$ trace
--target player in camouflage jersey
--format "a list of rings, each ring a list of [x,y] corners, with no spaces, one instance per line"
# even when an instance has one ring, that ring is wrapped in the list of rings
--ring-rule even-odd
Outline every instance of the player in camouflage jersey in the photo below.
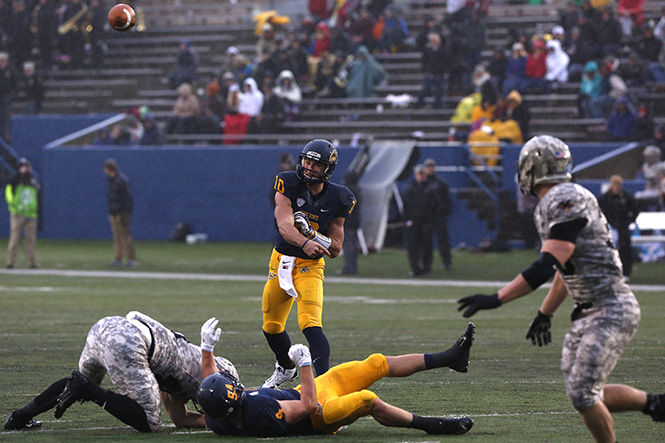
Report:
[[[125,317],[114,316],[102,318],[90,329],[79,362],[79,370],[53,384],[23,408],[13,412],[5,423],[5,429],[22,429],[40,426],[32,417],[55,407],[55,418],[60,418],[66,409],[77,400],[94,402],[125,423],[142,432],[156,432],[161,426],[160,414],[162,402],[174,425],[185,427],[205,427],[204,415],[186,408],[187,401],[195,400],[199,384],[202,378],[201,361],[201,347],[188,342],[183,335],[168,329],[159,322],[140,312],[132,311]],[[221,357],[214,357],[217,368],[239,382],[237,371],[231,362]],[[98,386],[107,372],[119,394]]]
[[[594,195],[580,185],[570,183],[572,160],[568,146],[559,139],[549,136],[537,136],[528,141],[520,152],[518,168],[520,186],[523,191],[536,195],[540,201],[533,215],[542,241],[541,254],[537,260],[497,293],[492,295],[478,294],[460,299],[460,310],[465,310],[464,317],[469,317],[479,310],[496,308],[507,302],[531,292],[554,276],[553,284],[528,330],[527,338],[541,346],[551,341],[551,317],[570,293],[575,305],[571,318],[573,323],[564,340],[561,363],[567,394],[595,439],[600,442],[616,442],[611,412],[638,410],[650,415],[656,421],[665,421],[665,394],[658,395],[650,394],[626,385],[609,385],[605,384],[624,349],[637,331],[640,317],[640,308],[634,295],[624,280],[618,252],[612,242],[607,222]]]

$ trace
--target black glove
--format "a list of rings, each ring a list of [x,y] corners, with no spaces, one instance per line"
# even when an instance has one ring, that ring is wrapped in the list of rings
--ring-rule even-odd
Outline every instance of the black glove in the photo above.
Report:
[[[539,311],[537,315],[531,323],[525,339],[530,339],[535,347],[537,343],[539,347],[551,343],[551,320],[552,316],[544,314]]]
[[[457,300],[459,304],[458,311],[467,310],[463,312],[463,317],[468,318],[475,314],[478,310],[485,309],[491,309],[498,308],[501,304],[501,302],[498,298],[498,293],[496,293],[491,295],[477,294]]]

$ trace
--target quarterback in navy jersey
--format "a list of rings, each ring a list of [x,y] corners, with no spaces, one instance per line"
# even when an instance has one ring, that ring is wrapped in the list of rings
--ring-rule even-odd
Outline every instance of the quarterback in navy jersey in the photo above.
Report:
[[[470,352],[474,336],[474,326],[470,322],[464,332],[450,348],[436,353],[391,356],[375,353],[361,361],[350,361],[333,367],[324,374],[314,378],[310,350],[302,344],[292,345],[287,354],[292,362],[300,367],[302,384],[294,389],[284,390],[265,388],[247,390],[231,375],[219,370],[214,363],[213,349],[220,335],[220,329],[215,329],[217,322],[214,318],[204,324],[201,330],[202,352],[202,380],[197,395],[197,402],[204,412],[207,426],[219,435],[244,435],[260,437],[273,437],[309,434],[335,434],[344,426],[351,424],[361,417],[371,415],[376,421],[385,426],[419,429],[431,434],[459,435],[468,432],[473,424],[473,420],[467,416],[453,418],[425,417],[414,414],[385,402],[369,389],[373,383],[385,377],[405,377],[421,371],[445,367],[461,372],[467,372]]]
[[[276,238],[269,265],[269,275],[262,294],[263,331],[268,343],[276,358],[275,370],[272,376],[263,383],[262,387],[275,387],[296,377],[297,369],[287,355],[291,344],[285,325],[295,299],[297,305],[299,326],[307,339],[314,358],[314,364],[317,375],[325,373],[329,369],[330,347],[322,329],[323,285],[325,263],[324,256],[334,258],[340,254],[344,237],[344,219],[353,211],[356,201],[354,196],[348,188],[329,181],[337,163],[339,153],[328,140],[316,139],[306,144],[299,156],[296,171],[281,172],[275,177],[274,190]]]

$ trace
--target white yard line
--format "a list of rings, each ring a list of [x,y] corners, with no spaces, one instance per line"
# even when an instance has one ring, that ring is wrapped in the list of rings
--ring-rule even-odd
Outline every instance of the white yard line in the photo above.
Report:
[[[242,275],[220,274],[185,273],[151,272],[121,271],[98,271],[76,270],[41,269],[34,270],[26,269],[16,269],[12,270],[0,270],[0,275],[30,275],[93,278],[110,278],[168,280],[219,281],[258,282],[264,282],[267,277],[263,275]],[[507,282],[503,281],[483,281],[449,280],[394,279],[341,277],[326,277],[326,283],[339,284],[384,285],[390,285],[424,287],[464,287],[497,288],[504,286]],[[665,292],[665,285],[630,285],[633,290],[643,292]],[[547,288],[550,285],[542,285]]]

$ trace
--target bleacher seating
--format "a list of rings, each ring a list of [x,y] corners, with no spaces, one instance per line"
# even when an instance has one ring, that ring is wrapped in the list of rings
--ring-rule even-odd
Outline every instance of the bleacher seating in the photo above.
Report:
[[[201,83],[219,73],[220,66],[226,61],[225,50],[231,45],[237,46],[241,52],[253,59],[255,39],[253,13],[275,7],[279,12],[291,15],[294,22],[303,17],[302,2],[291,1],[277,2],[266,0],[247,2],[224,0],[143,0],[140,4],[145,20],[146,30],[121,33],[111,31],[107,33],[108,52],[104,65],[95,69],[70,70],[64,69],[51,72],[45,84],[46,94],[44,113],[61,113],[121,112],[135,106],[148,105],[161,123],[167,119],[176,96],[167,86],[166,77],[174,66],[179,39],[188,38],[199,59]],[[450,114],[461,97],[457,94],[446,96],[443,110],[421,109],[392,109],[385,99],[387,94],[418,94],[422,77],[419,51],[412,49],[404,52],[376,55],[389,74],[387,83],[377,90],[378,97],[360,100],[304,99],[300,121],[285,124],[284,134],[266,139],[293,140],[298,142],[310,134],[332,134],[342,142],[348,142],[357,131],[380,138],[407,137],[415,131],[423,131],[425,140],[447,140]],[[524,97],[532,112],[532,133],[548,132],[570,141],[583,141],[603,138],[602,121],[575,118],[578,84],[572,83],[563,86],[554,94],[531,94]],[[488,58],[493,47],[506,44],[509,27],[518,27],[527,33],[548,32],[557,21],[557,7],[563,7],[564,2],[542,5],[516,5],[504,0],[494,0],[486,21],[487,45],[482,57]],[[446,0],[396,0],[413,34],[420,30],[426,17],[442,17],[445,11]],[[657,122],[662,122],[665,115],[665,92],[643,91],[639,95],[657,115]],[[656,18],[660,12],[658,0],[646,0],[646,17]],[[196,137],[175,137],[169,141],[195,141]],[[214,137],[201,135],[201,141],[216,142]],[[13,111],[20,112],[20,105],[17,101]]]

